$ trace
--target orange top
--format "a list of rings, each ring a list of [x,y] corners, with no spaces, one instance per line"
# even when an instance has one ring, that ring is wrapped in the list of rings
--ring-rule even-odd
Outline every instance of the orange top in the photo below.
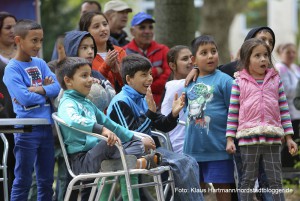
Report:
[[[116,90],[116,93],[120,92],[121,89],[124,84],[120,73],[115,73],[111,71],[111,67],[108,65],[106,63],[103,59],[99,54],[97,54],[93,61],[92,65],[92,69],[97,71],[101,73],[112,85],[115,90]],[[124,49],[120,47],[116,46],[114,46],[114,48],[118,53],[118,60],[120,64],[122,60],[126,55],[126,53]]]

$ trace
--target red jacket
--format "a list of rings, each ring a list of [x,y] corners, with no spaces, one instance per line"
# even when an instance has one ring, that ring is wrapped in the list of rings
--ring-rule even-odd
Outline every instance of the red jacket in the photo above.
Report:
[[[169,50],[170,49],[166,46],[158,43],[154,41],[153,40],[147,50],[147,55],[143,55],[145,54],[139,49],[133,38],[133,40],[129,43],[123,47],[126,51],[127,55],[135,53],[147,57],[151,62],[153,67],[152,68],[153,84],[152,82],[151,88],[153,95],[155,101],[157,106],[160,106],[161,101],[161,97],[165,89],[165,85],[168,79],[171,72],[167,62],[167,54]],[[161,67],[163,71],[159,76],[156,67]]]
[[[111,67],[107,65],[101,56],[97,54],[93,61],[92,65],[92,69],[98,71],[108,80],[109,80],[113,87],[116,91],[118,93],[121,89],[124,84],[120,73],[114,73],[111,71]],[[116,46],[114,46],[114,48],[118,53],[118,60],[120,64],[121,62],[121,60],[126,56],[126,52],[120,47]],[[118,86],[115,85],[117,84]]]

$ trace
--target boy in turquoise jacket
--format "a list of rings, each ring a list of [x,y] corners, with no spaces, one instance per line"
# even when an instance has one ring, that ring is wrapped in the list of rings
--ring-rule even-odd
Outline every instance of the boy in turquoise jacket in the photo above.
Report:
[[[100,171],[100,165],[103,160],[120,158],[120,154],[116,146],[112,146],[117,142],[123,144],[126,154],[137,156],[139,158],[143,155],[147,149],[155,148],[154,142],[144,139],[141,140],[133,135],[129,130],[119,125],[107,117],[86,97],[89,93],[93,82],[91,75],[91,64],[86,60],[82,58],[72,57],[67,58],[58,63],[57,74],[57,78],[62,88],[65,90],[58,107],[58,116],[65,121],[65,123],[72,127],[89,132],[98,133],[108,138],[108,141],[100,141],[95,137],[83,134],[65,126],[61,127],[65,145],[70,158],[72,169],[76,174],[83,173],[94,173]],[[82,200],[87,200],[89,196],[89,189],[82,194]],[[133,189],[134,200],[139,200],[138,189]],[[127,190],[121,192],[124,201],[128,199]],[[131,176],[131,184],[137,184],[137,176]],[[121,187],[126,189],[125,182],[125,178],[121,176]],[[142,159],[138,159],[137,168],[142,163]],[[102,197],[104,201],[106,199]]]

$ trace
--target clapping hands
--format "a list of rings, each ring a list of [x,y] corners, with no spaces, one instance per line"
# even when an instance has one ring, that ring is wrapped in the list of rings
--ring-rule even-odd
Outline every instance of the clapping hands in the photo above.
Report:
[[[151,111],[155,113],[157,110],[155,101],[154,101],[152,92],[150,86],[147,88],[146,97],[146,101],[148,105],[148,109]]]
[[[115,73],[121,72],[120,71],[120,67],[118,59],[118,52],[115,50],[109,50],[105,59],[106,64],[111,67],[111,71]]]
[[[173,117],[177,117],[179,114],[179,113],[184,106],[185,104],[185,93],[184,91],[178,99],[178,95],[177,93],[175,94],[172,106],[172,113]]]

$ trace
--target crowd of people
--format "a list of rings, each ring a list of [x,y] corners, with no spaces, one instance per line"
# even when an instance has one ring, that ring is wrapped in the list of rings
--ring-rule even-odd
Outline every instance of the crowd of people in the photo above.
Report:
[[[195,192],[191,189],[205,189],[210,182],[216,190],[216,199],[220,201],[241,200],[253,200],[257,195],[259,200],[284,200],[282,180],[282,167],[293,167],[299,160],[298,152],[300,113],[300,67],[294,63],[297,55],[296,46],[291,43],[277,45],[277,52],[281,60],[273,65],[272,52],[275,47],[275,34],[270,27],[257,27],[250,30],[245,39],[235,60],[220,67],[218,47],[212,35],[201,35],[193,40],[190,47],[179,44],[171,48],[154,40],[154,29],[155,21],[151,15],[143,12],[136,12],[122,0],[111,0],[106,3],[102,12],[102,6],[96,1],[84,1],[81,6],[78,28],[62,34],[56,42],[51,61],[47,64],[43,59],[37,57],[43,41],[43,29],[41,25],[32,20],[20,19],[4,11],[0,11],[0,96],[0,118],[46,118],[53,124],[51,114],[56,111],[59,117],[71,126],[86,131],[100,134],[108,138],[107,143],[62,126],[62,133],[73,171],[77,173],[94,173],[100,171],[100,165],[103,160],[121,158],[114,143],[122,144],[126,154],[136,156],[136,168],[150,168],[161,165],[169,165],[174,175],[174,181],[176,189],[187,189],[187,191],[175,191],[174,200],[204,200],[203,190]],[[33,126],[32,132],[25,134],[6,135],[10,144],[8,162],[8,183],[11,201],[28,200],[63,200],[69,177],[59,147],[55,145],[55,131],[51,125]],[[166,150],[150,132],[154,130],[168,132],[173,150]],[[121,193],[123,200],[128,200],[125,177],[120,177]],[[265,191],[259,195],[253,191],[256,180],[262,189],[275,189],[279,192]],[[124,29],[127,25],[129,12],[135,12],[130,24],[131,41]],[[108,200],[111,185],[106,185],[99,200]],[[58,166],[58,173],[55,194],[53,190],[55,158]],[[73,194],[74,198],[81,195],[80,200],[88,200],[90,189],[86,189],[80,194]],[[136,201],[145,199],[139,189],[133,189],[133,197]],[[149,135],[141,139],[136,137],[132,130]],[[140,182],[138,176],[134,175],[130,178],[132,185]],[[186,125],[178,125],[179,120]],[[36,188],[36,194],[30,192]]]

